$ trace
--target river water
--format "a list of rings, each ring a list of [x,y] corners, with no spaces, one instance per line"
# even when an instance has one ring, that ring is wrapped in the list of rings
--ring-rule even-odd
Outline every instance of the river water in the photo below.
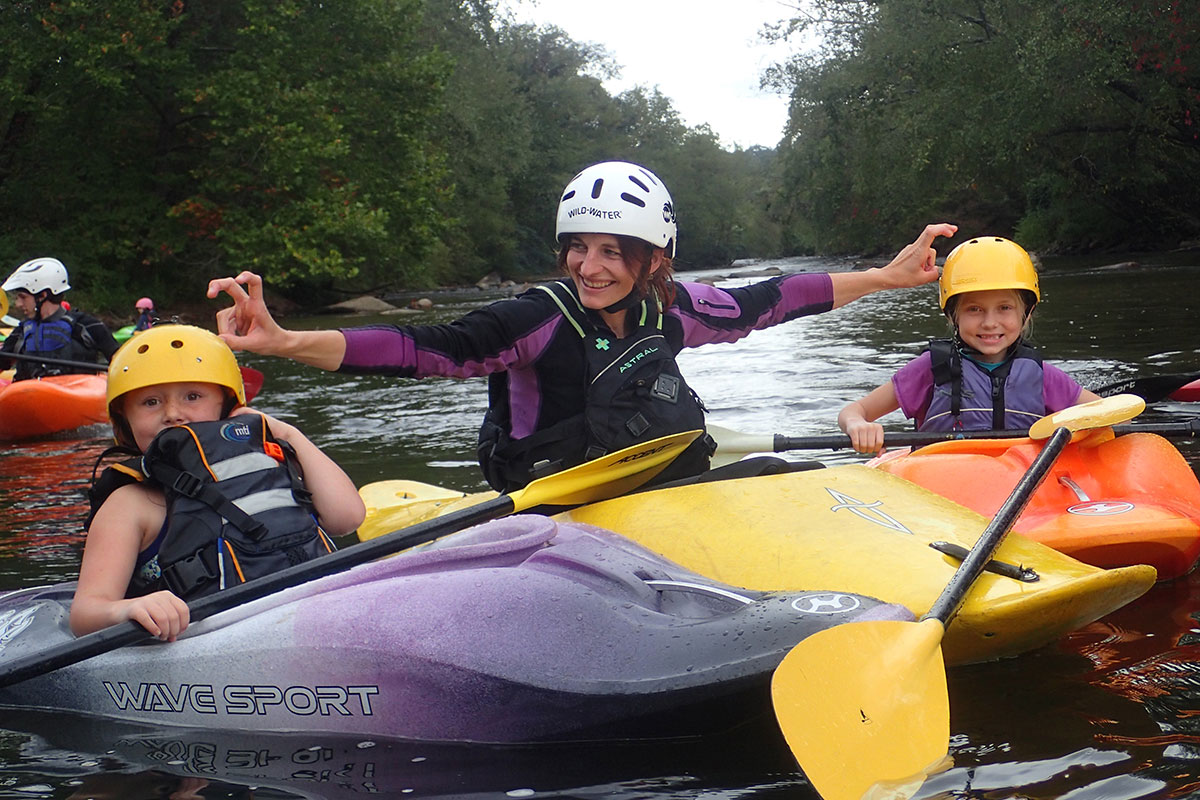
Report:
[[[0,798],[335,797],[372,793],[390,797],[538,797],[719,798],[812,796],[765,708],[761,721],[722,737],[684,742],[578,747],[485,748],[379,743],[365,756],[362,742],[296,739],[246,741],[178,731],[132,732],[72,719],[39,719],[0,711]],[[1004,661],[949,670],[953,768],[926,783],[918,797],[1115,799],[1182,797],[1200,790],[1200,575],[1159,585],[1134,603],[1042,650]],[[945,334],[933,287],[878,293],[837,311],[757,333],[739,344],[704,347],[682,354],[681,366],[718,425],[748,432],[811,435],[833,432],[839,408],[885,380],[930,338]],[[257,407],[298,423],[360,483],[403,476],[467,491],[484,488],[471,454],[486,395],[485,382],[342,377],[278,360],[247,356],[243,361],[267,374]],[[1046,356],[1091,388],[1134,375],[1200,371],[1200,252],[1046,261],[1033,336]],[[0,452],[0,591],[70,579],[78,568],[85,493],[95,459],[109,440],[96,428],[62,439],[12,445]],[[441,322],[497,296],[472,290],[435,293],[433,311],[377,318],[316,317],[286,321],[294,327],[324,327],[370,321]],[[795,271],[851,268],[846,263],[794,259],[697,274],[729,286],[753,280],[747,269]],[[1200,404],[1165,403],[1148,410],[1142,421],[1179,421],[1200,416]],[[213,758],[258,766],[254,781],[212,773]],[[844,452],[796,455],[835,464],[862,460]],[[1178,444],[1193,468],[1200,463],[1200,444]],[[899,416],[883,420],[891,429],[904,429]]]

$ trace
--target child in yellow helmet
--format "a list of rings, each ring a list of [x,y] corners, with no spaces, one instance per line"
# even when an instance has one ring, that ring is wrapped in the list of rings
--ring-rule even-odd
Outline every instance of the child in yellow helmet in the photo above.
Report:
[[[160,433],[185,425],[199,430],[203,423],[229,419],[240,434],[258,425],[267,454],[292,450],[311,493],[311,507],[323,532],[333,536],[351,532],[364,520],[365,508],[352,481],[341,468],[292,425],[246,407],[241,374],[232,351],[213,333],[187,325],[163,325],[149,329],[117,351],[108,372],[109,412],[117,442],[129,451],[143,454],[152,449]],[[77,590],[71,607],[70,626],[77,636],[132,619],[160,639],[171,642],[188,626],[189,614],[185,598],[156,582],[159,556],[170,528],[176,527],[173,491],[142,471],[142,458],[110,467],[96,484]],[[222,429],[219,434],[232,441],[239,438]],[[194,429],[189,435],[201,441]]]
[[[931,341],[929,349],[900,369],[891,379],[862,398],[846,405],[837,417],[840,428],[849,435],[856,451],[866,453],[880,451],[884,441],[883,427],[874,420],[897,409],[916,421],[918,430],[928,431],[1024,429],[1041,416],[1099,398],[1054,366],[1043,362],[1038,352],[1025,343],[1034,307],[1040,298],[1037,273],[1027,252],[1014,242],[1000,237],[978,237],[956,247],[947,257],[939,283],[939,304],[954,328],[952,339]]]

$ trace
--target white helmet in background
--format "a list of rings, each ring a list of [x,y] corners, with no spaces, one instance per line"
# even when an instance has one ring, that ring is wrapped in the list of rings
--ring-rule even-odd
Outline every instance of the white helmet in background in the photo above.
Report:
[[[51,257],[42,257],[27,261],[17,268],[0,287],[4,291],[24,290],[33,296],[46,290],[52,295],[60,295],[70,289],[67,270],[61,261]]]
[[[560,242],[565,235],[593,233],[631,236],[666,250],[668,256],[674,257],[677,234],[676,216],[671,198],[664,184],[648,169],[629,162],[609,161],[588,167],[571,179],[564,190],[557,212],[556,237]]]

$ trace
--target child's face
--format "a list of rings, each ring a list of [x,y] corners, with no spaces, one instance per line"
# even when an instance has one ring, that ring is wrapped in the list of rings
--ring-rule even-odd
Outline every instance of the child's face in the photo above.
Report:
[[[190,422],[213,421],[221,418],[225,397],[223,389],[216,384],[201,382],[175,382],[154,385],[131,391],[124,396],[122,412],[128,423],[138,448],[144,452],[156,435],[165,428]]]
[[[955,309],[955,323],[960,337],[966,345],[978,351],[989,364],[1002,361],[1007,349],[1020,337],[1025,321],[1025,306],[1017,291],[1008,289],[967,292],[961,295]]]

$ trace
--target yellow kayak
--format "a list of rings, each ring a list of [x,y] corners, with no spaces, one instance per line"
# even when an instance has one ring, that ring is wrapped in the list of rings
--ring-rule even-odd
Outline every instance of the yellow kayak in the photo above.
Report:
[[[987,525],[989,519],[895,476],[863,466],[849,465],[808,471],[703,483],[638,493],[579,507],[558,517],[614,530],[690,569],[729,584],[760,590],[829,589],[858,593],[907,606],[918,618],[930,608],[961,562],[929,545],[938,541],[968,549]],[[993,561],[1034,571],[1035,581],[986,572],[977,581],[947,631],[942,645],[947,664],[963,664],[1015,655],[1042,646],[1117,609],[1146,592],[1156,581],[1156,570],[1143,564],[1104,571],[1013,533],[1006,539]],[[358,535],[365,540],[496,496],[489,492],[468,495],[412,481],[385,481],[362,487],[369,514]]]

